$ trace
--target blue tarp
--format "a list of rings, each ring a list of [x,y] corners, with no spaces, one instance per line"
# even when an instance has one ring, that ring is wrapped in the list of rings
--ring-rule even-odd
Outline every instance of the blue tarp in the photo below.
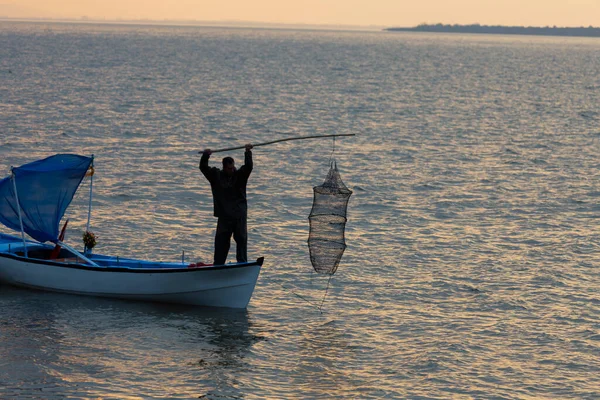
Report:
[[[11,229],[21,232],[21,228],[12,179],[16,180],[17,193],[20,206],[24,230],[28,235],[40,242],[57,242],[60,222],[76,191],[93,161],[93,157],[88,157],[71,154],[58,154],[53,156],[17,167],[12,169],[12,176],[0,180],[0,222]]]

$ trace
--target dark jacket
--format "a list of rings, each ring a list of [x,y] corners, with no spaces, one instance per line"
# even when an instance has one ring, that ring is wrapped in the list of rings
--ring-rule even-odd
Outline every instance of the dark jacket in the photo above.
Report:
[[[253,167],[252,155],[251,151],[246,151],[244,165],[239,168],[230,176],[218,168],[214,167],[209,167],[208,162],[210,156],[204,153],[202,155],[199,167],[201,171],[210,183],[213,196],[214,216],[221,218],[239,218],[247,216],[247,207],[246,188],[248,179]]]

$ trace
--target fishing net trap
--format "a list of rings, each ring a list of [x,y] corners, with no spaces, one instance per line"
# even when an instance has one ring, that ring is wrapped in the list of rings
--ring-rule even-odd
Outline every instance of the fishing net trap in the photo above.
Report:
[[[341,178],[335,161],[332,161],[324,183],[313,188],[314,194],[313,205],[309,217],[310,229],[308,241],[311,263],[316,273],[333,275],[336,271],[346,247],[345,238],[345,227],[347,220],[347,207],[352,191],[346,187]]]

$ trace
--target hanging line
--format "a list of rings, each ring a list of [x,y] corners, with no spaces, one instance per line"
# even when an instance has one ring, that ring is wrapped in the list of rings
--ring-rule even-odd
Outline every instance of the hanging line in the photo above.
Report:
[[[335,152],[335,136],[333,136],[332,151],[331,153],[329,163],[331,167],[332,164],[333,156]]]
[[[334,276],[332,275],[330,275],[329,278],[327,285],[326,290],[320,305],[318,309],[322,314],[322,307],[326,297],[328,293],[328,291],[332,277]]]
[[[309,300],[303,296],[297,293],[293,290],[286,287],[284,285],[277,282],[274,282],[286,291],[296,296],[315,308],[322,314],[323,314],[322,309],[321,311],[322,304],[322,302],[320,306],[312,301]],[[330,279],[331,281],[331,276]],[[329,282],[328,285],[329,287]]]

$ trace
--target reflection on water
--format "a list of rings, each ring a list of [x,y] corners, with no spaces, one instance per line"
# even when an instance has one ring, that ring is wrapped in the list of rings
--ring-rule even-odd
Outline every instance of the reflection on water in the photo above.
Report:
[[[53,325],[53,318],[51,308],[33,292],[15,289],[0,284],[0,308],[2,315],[0,319],[0,395],[8,397],[14,396],[38,394],[43,390],[62,386],[62,380],[49,373],[47,366],[57,362],[59,358],[58,351],[62,335]]]
[[[263,338],[250,332],[251,323],[246,310],[223,310],[172,305],[141,303],[31,291],[0,286],[0,308],[11,317],[0,322],[0,381],[9,383],[0,392],[4,396],[29,396],[60,387],[60,395],[89,397],[110,395],[121,398],[150,395],[160,397],[224,395],[237,392],[235,379],[237,373],[248,368],[245,359],[252,346]],[[177,387],[177,393],[172,392],[172,387]]]

